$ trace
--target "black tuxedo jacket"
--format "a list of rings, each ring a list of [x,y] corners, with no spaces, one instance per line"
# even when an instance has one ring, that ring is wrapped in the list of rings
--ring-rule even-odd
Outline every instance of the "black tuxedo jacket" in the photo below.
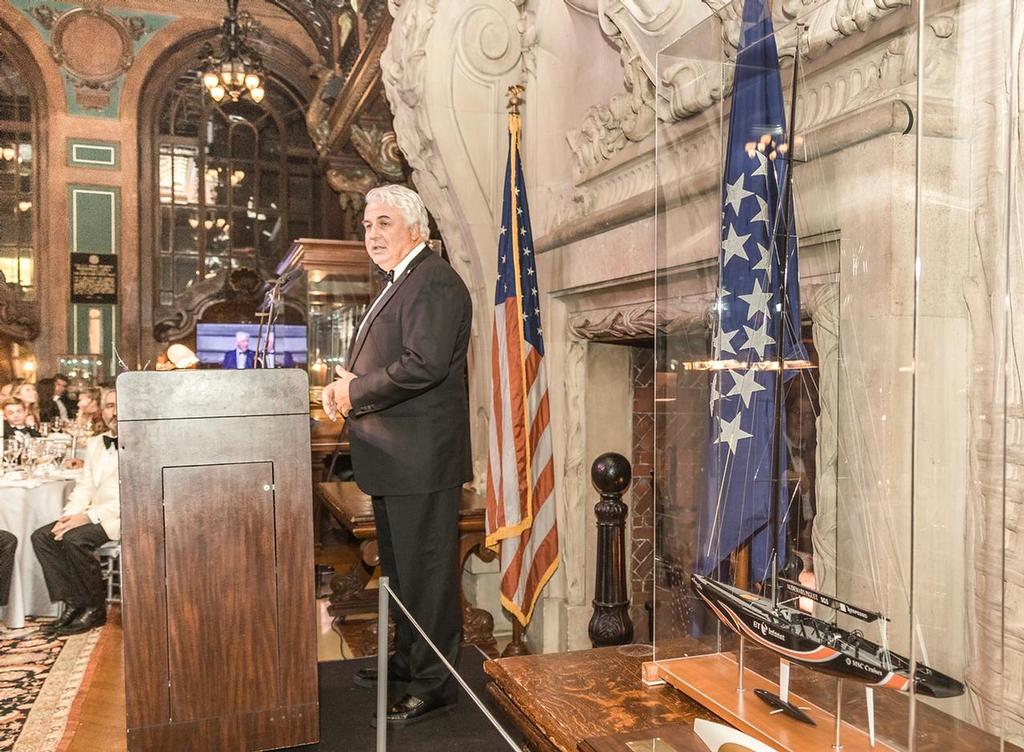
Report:
[[[445,260],[424,247],[373,309],[350,347],[347,367],[358,376],[350,385],[352,408],[348,418],[353,469],[357,485],[367,494],[379,496],[421,494],[458,486],[472,479],[469,414],[466,367],[473,306],[464,282]]]
[[[4,420],[3,429],[3,437],[6,439],[11,438],[18,432],[32,438],[40,437],[40,431],[30,427],[25,427],[21,429],[16,429]]]
[[[222,363],[222,368],[227,369],[237,369],[236,349],[233,349],[225,353]],[[245,368],[253,368],[254,364],[255,352],[251,350],[247,350],[246,353]]]

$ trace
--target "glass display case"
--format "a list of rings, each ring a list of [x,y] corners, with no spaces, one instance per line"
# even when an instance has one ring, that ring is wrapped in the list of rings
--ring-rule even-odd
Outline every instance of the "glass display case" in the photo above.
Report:
[[[902,0],[871,2],[737,0],[716,4],[712,15],[658,55],[657,204],[658,368],[666,392],[657,403],[654,661],[645,668],[645,682],[672,684],[756,739],[788,749],[984,750],[1024,743],[1024,651],[1014,619],[1024,592],[1024,567],[1014,532],[1020,504],[1022,397],[1011,310],[1023,294],[1015,201],[1019,172],[1015,70],[1014,5],[1000,0]]]

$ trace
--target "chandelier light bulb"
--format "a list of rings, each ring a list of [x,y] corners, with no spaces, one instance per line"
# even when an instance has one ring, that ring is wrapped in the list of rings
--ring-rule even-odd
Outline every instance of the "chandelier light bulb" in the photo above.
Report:
[[[208,219],[204,221],[204,226],[207,230],[212,228],[214,224],[213,220]]]
[[[226,93],[225,87],[218,85],[210,89],[210,96],[218,103],[222,101]]]
[[[265,90],[262,86],[258,86],[250,91],[250,95],[253,101],[258,104],[263,100],[265,94]]]
[[[194,229],[198,228],[199,222],[198,217],[190,217],[188,220],[189,225]]]
[[[219,83],[219,79],[215,71],[211,70],[208,70],[202,74],[202,81],[204,85],[208,90],[212,90]]]
[[[257,73],[251,72],[245,75],[244,81],[245,87],[251,91],[261,86],[261,78]]]
[[[32,206],[32,201],[22,200],[24,201],[19,201],[18,206],[19,211],[23,212],[27,212]]]
[[[9,161],[13,160],[16,153],[15,149],[12,145],[11,147],[4,147],[2,150],[2,155],[4,160]]]

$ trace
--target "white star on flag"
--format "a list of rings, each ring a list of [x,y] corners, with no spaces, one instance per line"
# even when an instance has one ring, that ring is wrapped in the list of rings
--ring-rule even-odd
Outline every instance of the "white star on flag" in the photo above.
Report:
[[[729,422],[719,417],[719,434],[714,443],[726,443],[729,447],[730,454],[735,454],[737,443],[743,439],[751,438],[753,435],[745,431],[740,427],[740,423],[743,413],[737,413],[733,420]]]
[[[757,214],[751,218],[750,222],[761,222],[767,225],[769,221],[768,210],[768,203],[759,195],[755,195],[755,199],[757,200],[759,208]]]
[[[725,255],[722,264],[723,268],[727,265],[731,258],[738,257],[745,261],[749,260],[744,248],[745,243],[750,237],[750,235],[737,235],[734,225],[730,225],[726,239],[722,243],[722,249]]]
[[[759,243],[756,243],[762,259],[752,266],[752,271],[762,270],[769,273],[771,272],[772,256],[772,251],[767,247]]]
[[[757,354],[759,358],[763,359],[764,355],[764,350],[767,345],[775,344],[775,340],[767,334],[768,319],[766,317],[760,328],[756,330],[748,326],[744,325],[744,329],[747,336],[747,342],[739,349],[753,349]]]
[[[757,313],[763,313],[767,317],[769,314],[769,303],[772,297],[772,293],[763,290],[759,279],[755,279],[753,283],[753,287],[750,294],[737,296],[749,306],[748,311],[747,320],[753,319]]]
[[[749,407],[751,395],[755,392],[765,390],[765,387],[756,381],[757,369],[747,369],[743,372],[729,371],[734,380],[734,385],[726,396],[732,396],[739,395],[743,401],[745,407]]]
[[[726,191],[727,195],[725,201],[726,204],[732,206],[734,213],[738,215],[741,204],[744,199],[754,194],[750,191],[746,190],[744,186],[744,182],[745,176],[741,173],[734,184],[726,183]]]
[[[758,168],[752,173],[752,177],[761,176],[765,177],[767,180],[768,172],[767,174],[768,159],[765,154],[759,151],[755,151],[755,155],[759,163]]]
[[[716,359],[720,359],[720,356],[724,353],[735,354],[736,352],[731,343],[733,338],[738,334],[738,329],[728,333],[721,328],[715,339],[714,348]]]

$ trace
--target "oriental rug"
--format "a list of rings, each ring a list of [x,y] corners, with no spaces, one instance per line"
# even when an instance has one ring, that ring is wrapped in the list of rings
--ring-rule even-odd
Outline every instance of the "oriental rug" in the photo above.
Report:
[[[24,628],[0,631],[0,752],[52,752],[60,742],[70,710],[89,664],[89,660],[102,630],[95,630],[68,638],[46,637],[37,630],[43,620],[30,620]]]

